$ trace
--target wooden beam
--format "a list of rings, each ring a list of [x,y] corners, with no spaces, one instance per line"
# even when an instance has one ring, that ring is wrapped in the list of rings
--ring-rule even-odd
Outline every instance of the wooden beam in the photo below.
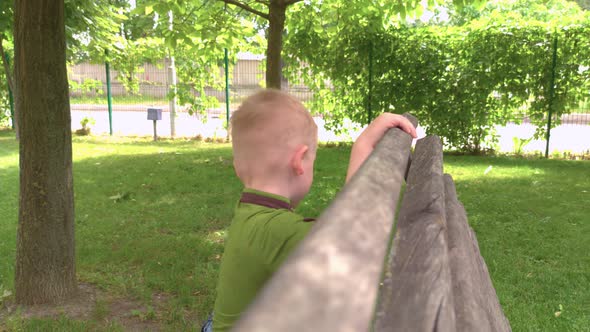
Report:
[[[374,331],[510,331],[510,326],[501,309],[484,261],[481,256],[475,235],[468,225],[465,210],[457,198],[453,181],[449,175],[443,175],[442,145],[438,137],[433,136],[418,141],[408,175],[408,182],[400,210],[396,233],[382,287],[375,322]]]
[[[375,319],[375,331],[456,331],[451,284],[451,275],[448,262],[445,217],[444,186],[442,176],[442,144],[437,136],[429,136],[417,142],[408,176],[408,181],[399,212],[398,222],[389,263],[390,269],[386,270]]]
[[[452,285],[454,296],[454,307],[457,323],[457,331],[473,331],[490,332],[495,331],[502,332],[511,330],[509,323],[505,317],[501,308],[486,265],[481,255],[475,234],[468,224],[466,213],[463,206],[457,199],[454,183],[450,175],[444,175],[447,229],[449,248],[449,261],[451,269]]]

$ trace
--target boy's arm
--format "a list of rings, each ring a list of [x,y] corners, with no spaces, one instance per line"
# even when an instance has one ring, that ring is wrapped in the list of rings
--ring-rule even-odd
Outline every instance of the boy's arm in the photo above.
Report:
[[[401,115],[389,113],[383,113],[372,122],[369,125],[361,134],[354,143],[352,148],[349,165],[347,173],[346,182],[348,182],[371,153],[376,145],[383,136],[390,128],[397,127],[409,134],[414,138],[417,138],[416,130],[410,121]]]

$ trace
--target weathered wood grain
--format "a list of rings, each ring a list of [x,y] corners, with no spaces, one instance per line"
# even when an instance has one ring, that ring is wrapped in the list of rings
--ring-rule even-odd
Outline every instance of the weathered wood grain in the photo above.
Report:
[[[452,331],[456,330],[447,246],[445,216],[444,187],[442,176],[442,147],[439,137],[431,136],[418,140],[408,176],[408,182],[399,213],[396,233],[391,251],[389,264],[390,268],[386,270],[374,324],[375,331]]]
[[[454,308],[458,331],[469,331],[494,332],[511,331],[509,323],[502,311],[485,263],[480,253],[475,234],[468,224],[466,213],[463,206],[457,199],[454,183],[450,175],[444,174],[447,229],[449,249],[449,261],[452,279],[452,288],[454,296]]]
[[[397,228],[382,287],[374,325],[377,331],[510,331],[510,326],[502,311],[485,264],[481,256],[475,235],[468,224],[465,210],[457,198],[453,181],[449,175],[443,175],[442,148],[438,137],[429,137],[418,141],[408,176],[408,181],[399,214]]]
[[[311,232],[268,283],[234,328],[234,331],[279,331],[283,332],[296,331],[367,331],[370,325],[376,300],[377,292],[395,212],[410,153],[411,137],[398,129],[392,129],[381,140],[372,154],[317,221]]]

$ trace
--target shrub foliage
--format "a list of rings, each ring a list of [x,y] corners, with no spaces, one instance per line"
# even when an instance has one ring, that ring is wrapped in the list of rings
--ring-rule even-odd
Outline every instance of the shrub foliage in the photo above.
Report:
[[[442,137],[448,147],[477,153],[494,140],[494,126],[528,119],[538,127],[537,135],[544,135],[548,112],[551,107],[555,125],[559,123],[559,115],[573,111],[575,102],[588,96],[590,89],[590,16],[583,12],[566,20],[545,22],[520,16],[493,12],[487,16],[473,20],[462,26],[440,26],[396,24],[370,24],[374,21],[342,16],[331,25],[318,21],[310,23],[307,28],[293,27],[287,46],[290,63],[302,62],[306,64],[305,69],[292,69],[289,74],[302,76],[315,93],[313,108],[321,113],[329,114],[329,122],[336,130],[344,117],[366,124],[375,114],[386,111],[401,113],[409,111],[417,115],[428,132]],[[553,58],[555,44],[557,48],[555,64]],[[550,89],[553,75],[555,89]]]

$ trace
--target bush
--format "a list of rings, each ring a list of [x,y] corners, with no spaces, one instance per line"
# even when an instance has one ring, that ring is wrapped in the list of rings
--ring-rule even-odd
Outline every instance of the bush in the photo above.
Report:
[[[287,74],[294,78],[299,76],[315,92],[311,108],[326,115],[327,125],[332,129],[341,127],[345,117],[364,125],[381,112],[410,113],[416,114],[427,133],[441,136],[447,148],[478,153],[493,145],[495,139],[494,126],[522,121],[524,112],[537,127],[536,138],[544,134],[548,110],[551,109],[557,120],[553,125],[559,125],[559,115],[570,111],[574,101],[584,96],[590,88],[590,15],[583,13],[555,21],[546,22],[524,17],[509,12],[485,17],[460,27],[439,26],[367,25],[352,18],[342,17],[338,24],[326,31],[310,22],[307,29],[298,28],[291,33],[285,46],[288,61],[306,63],[305,69],[287,68]],[[557,62],[553,63],[553,49],[557,40]],[[309,44],[322,47],[320,52]],[[381,17],[375,17],[373,21],[380,22]],[[372,22],[374,18],[366,17],[366,21]],[[555,81],[552,89],[552,76]]]
[[[75,134],[78,135],[83,136],[90,135],[91,131],[91,130],[90,126],[95,124],[96,123],[94,118],[90,117],[84,117],[80,122],[82,128],[75,131]]]

